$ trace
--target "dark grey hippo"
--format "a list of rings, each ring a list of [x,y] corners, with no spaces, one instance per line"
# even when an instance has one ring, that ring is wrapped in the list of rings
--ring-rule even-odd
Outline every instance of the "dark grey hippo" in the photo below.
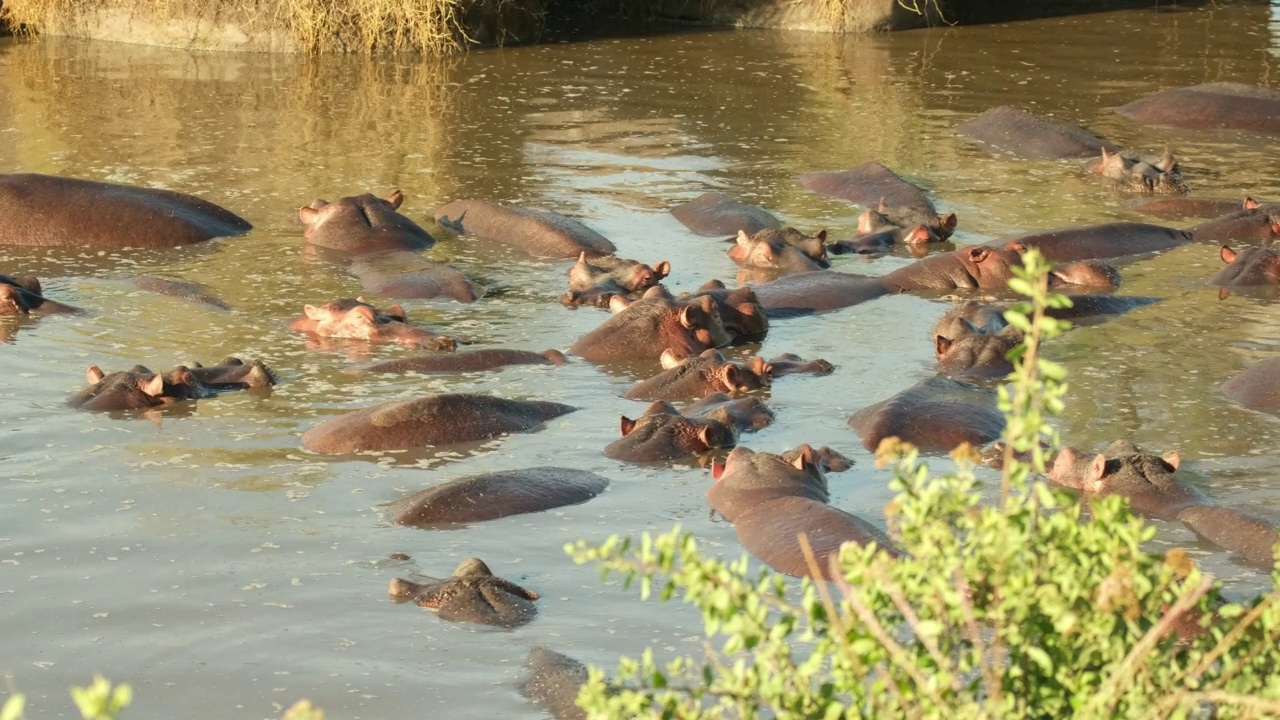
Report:
[[[775,418],[774,414],[760,398],[752,396],[735,398],[721,392],[711,394],[688,406],[682,411],[683,415],[691,418],[716,422],[722,425],[734,428],[740,433],[757,431],[772,424]]]
[[[396,603],[412,601],[421,607],[436,611],[442,619],[457,622],[467,622],[512,628],[528,623],[536,616],[537,609],[534,603],[539,597],[538,593],[521,587],[514,583],[494,575],[487,565],[478,558],[469,558],[460,565],[451,577],[419,584],[399,578],[392,579],[387,592]]]
[[[634,420],[625,416],[620,421],[621,438],[606,446],[603,454],[611,459],[640,464],[669,462],[695,458],[713,450],[732,447],[738,441],[736,428],[717,419],[695,418],[683,415],[667,402],[659,401],[651,404],[641,416]]]
[[[193,400],[210,396],[212,392],[185,366],[178,366],[165,373],[154,373],[144,366],[138,365],[128,370],[106,374],[96,366],[88,367],[87,378],[90,386],[71,395],[67,402],[71,407],[98,412],[119,412],[148,409],[184,400]]]
[[[657,360],[669,349],[676,358],[694,356],[710,348],[726,346],[733,340],[722,324],[713,298],[705,296],[691,298],[687,301],[675,301],[662,296],[646,293],[645,297],[621,309],[598,327],[575,341],[568,349],[568,353],[595,362]]]
[[[1271,358],[1257,363],[1247,368],[1239,374],[1223,383],[1220,389],[1227,398],[1245,407],[1274,414],[1280,414],[1280,358]]]
[[[302,435],[302,446],[314,452],[332,454],[398,450],[470,442],[532,429],[550,420],[573,411],[574,407],[552,402],[511,400],[483,395],[450,393],[383,403],[344,414],[319,423]]]
[[[274,372],[259,359],[246,363],[235,356],[228,356],[212,366],[207,366],[194,362],[187,366],[190,373],[205,387],[214,390],[264,389],[276,385],[278,380]]]
[[[1231,82],[1218,82],[1165,90],[1134,101],[1115,109],[1117,113],[1143,124],[1169,126],[1199,130],[1230,129],[1280,135],[1280,90]]]
[[[1211,284],[1218,286],[1280,285],[1280,250],[1274,247],[1254,246],[1244,247],[1237,251],[1224,244],[1220,250],[1220,257],[1227,265],[1211,279]]]
[[[586,720],[586,712],[575,704],[580,689],[589,679],[588,669],[581,663],[569,657],[542,647],[534,647],[530,652],[527,665],[533,674],[520,686],[520,694],[539,706],[556,720]]]
[[[349,272],[359,280],[366,291],[382,297],[398,299],[422,299],[449,298],[461,303],[473,303],[484,294],[463,272],[450,265],[428,261],[417,253],[405,251],[391,251],[357,256],[348,267]]]
[[[1084,128],[1056,119],[1039,116],[1017,107],[1005,105],[990,109],[956,127],[955,133],[976,139],[997,151],[1028,159],[1061,159],[1097,157],[1104,149],[1113,152],[1118,149]]]
[[[1280,203],[1260,204],[1247,199],[1243,206],[1189,228],[1189,232],[1196,242],[1228,243],[1232,242],[1255,241],[1268,242],[1280,237]]]
[[[585,502],[603,492],[609,484],[609,480],[592,472],[558,467],[537,467],[519,470],[494,472],[458,478],[385,505],[398,524],[423,528],[441,528],[542,511]]]
[[[396,189],[386,200],[368,193],[342,198],[334,202],[319,199],[299,208],[298,217],[305,227],[304,237],[311,244],[337,251],[354,254],[381,252],[397,250],[423,250],[435,244],[435,238],[407,217],[397,212],[405,197]]]
[[[488,371],[514,365],[565,365],[568,359],[558,350],[550,349],[540,353],[522,350],[500,349],[481,349],[443,354],[435,353],[373,364],[358,368],[357,372],[438,374]]]
[[[913,444],[923,452],[947,452],[964,442],[976,446],[998,439],[1004,428],[1004,417],[996,408],[994,392],[945,377],[934,377],[922,381],[890,398],[862,409],[852,415],[847,424],[858,433],[866,448],[874,452],[884,438],[895,437]]]
[[[665,370],[657,375],[638,383],[625,393],[624,397],[640,400],[664,400],[673,401],[701,398],[716,392],[739,393],[767,387],[771,384],[771,370],[763,358],[755,357],[741,364],[728,361],[716,350],[710,349],[692,358],[680,359],[668,353],[662,356],[661,361]]]
[[[849,201],[875,211],[879,218],[869,216],[860,221],[859,233],[864,235],[890,227],[909,232],[917,225],[923,225],[932,236],[931,240],[945,240],[953,234],[957,223],[954,212],[941,217],[931,200],[916,186],[906,181],[884,165],[876,162],[868,162],[846,171],[838,172],[813,172],[800,175],[800,183],[816,193]],[[874,219],[882,220],[885,227],[864,226],[864,221],[869,222]]]
[[[242,235],[253,228],[247,221],[214,204],[192,196],[172,191],[29,173],[0,174],[0,245],[51,246],[119,249],[166,248],[206,241],[214,238]]]
[[[1133,209],[1154,216],[1173,219],[1192,217],[1208,218],[1221,216],[1240,210],[1255,209],[1268,202],[1260,202],[1250,197],[1245,197],[1243,201],[1238,199],[1191,197],[1165,197],[1148,200],[1134,205]]]
[[[822,503],[829,503],[828,483],[812,449],[802,444],[790,460],[768,452],[756,452],[744,447],[735,447],[726,458],[725,463],[713,465],[712,474],[715,481],[706,494],[711,507],[718,514],[730,522],[743,513],[762,503],[782,497],[794,496],[809,498]]]
[[[230,306],[226,302],[219,298],[206,286],[200,283],[152,275],[140,275],[133,278],[135,285],[141,289],[151,292],[176,297],[222,310],[231,310]]]
[[[1192,242],[1194,237],[1190,232],[1147,223],[1116,222],[1096,225],[1046,230],[988,242],[983,247],[1002,248],[1014,243],[1024,248],[1037,248],[1048,260],[1059,263],[1120,258],[1168,250]]]
[[[1175,476],[1181,460],[1175,451],[1159,456],[1148,452],[1128,441],[1116,441],[1102,452],[1091,457],[1069,447],[1060,448],[1047,474],[1054,484],[1079,491],[1088,496],[1123,495],[1136,512],[1153,517],[1182,522],[1200,537],[1220,548],[1240,554],[1246,561],[1260,568],[1270,569],[1274,564],[1273,549],[1280,537],[1270,523],[1237,510],[1216,505],[1199,490]]]
[[[708,236],[732,236],[741,231],[751,234],[770,228],[782,228],[782,222],[762,208],[742,203],[725,194],[717,192],[708,192],[694,199],[671,208],[670,212],[679,221],[696,234]]]
[[[576,258],[585,253],[587,257],[598,257],[615,254],[616,248],[609,240],[580,222],[554,212],[502,205],[484,200],[459,200],[447,204],[436,211],[435,218],[440,225],[456,233],[511,245],[531,255],[556,258]]]

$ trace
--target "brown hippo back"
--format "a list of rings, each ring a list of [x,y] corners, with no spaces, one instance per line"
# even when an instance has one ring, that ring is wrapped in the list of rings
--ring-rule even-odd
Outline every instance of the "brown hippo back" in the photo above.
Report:
[[[1248,408],[1271,413],[1280,413],[1280,356],[1261,361],[1247,368],[1238,375],[1223,383],[1220,389],[1227,398]]]
[[[165,248],[201,242],[218,237],[243,235],[253,227],[247,221],[212,203],[178,192],[38,174],[0,174],[0,245],[88,247],[101,248]]]
[[[512,245],[532,255],[559,258],[576,258],[585,253],[588,258],[615,254],[617,248],[609,240],[580,222],[554,212],[504,205],[481,200],[459,200],[447,204],[436,211],[435,218],[441,225],[457,233]]]
[[[1219,82],[1165,90],[1116,108],[1116,112],[1143,124],[1171,126],[1194,129],[1235,129],[1280,135],[1280,92],[1269,88],[1230,82]]]

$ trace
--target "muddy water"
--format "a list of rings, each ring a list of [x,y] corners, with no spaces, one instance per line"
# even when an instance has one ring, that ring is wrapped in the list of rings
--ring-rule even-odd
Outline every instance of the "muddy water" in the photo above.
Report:
[[[367,377],[344,373],[359,361],[405,356],[406,350],[346,344],[314,349],[284,326],[303,304],[359,293],[357,281],[303,249],[295,208],[313,198],[403,188],[406,213],[426,223],[433,209],[454,198],[477,197],[542,206],[580,218],[613,240],[623,256],[673,262],[676,291],[736,273],[719,242],[690,235],[664,210],[712,188],[767,207],[798,227],[851,235],[858,209],[805,191],[794,176],[878,159],[930,189],[941,206],[959,213],[962,244],[1045,227],[1143,218],[1071,164],[996,158],[949,129],[995,104],[1015,103],[1086,126],[1122,145],[1176,149],[1196,194],[1280,198],[1277,139],[1139,127],[1107,109],[1163,87],[1229,80],[1280,86],[1280,11],[1257,4],[1163,13],[1137,12],[855,39],[763,32],[699,32],[474,53],[449,64],[184,53],[104,43],[0,41],[0,171],[38,171],[182,189],[232,208],[257,226],[248,236],[170,252],[129,255],[0,251],[0,271],[40,274],[50,296],[88,309],[88,315],[0,326],[11,339],[0,347],[0,669],[28,699],[30,717],[71,717],[66,688],[100,671],[137,686],[134,718],[272,718],[297,697],[310,697],[336,718],[540,716],[515,691],[529,647],[538,643],[611,668],[620,654],[700,652],[701,622],[687,607],[646,604],[563,555],[564,542],[684,525],[721,556],[740,554],[732,528],[707,521],[706,474],[693,467],[641,469],[602,458],[621,416],[644,406],[618,397],[636,375],[584,363],[451,378]],[[1273,299],[1205,288],[1219,261],[1213,247],[1193,246],[1124,266],[1124,293],[1160,296],[1162,303],[1058,339],[1047,352],[1070,368],[1073,392],[1061,424],[1065,440],[1091,450],[1119,437],[1181,453],[1195,481],[1216,499],[1280,521],[1280,421],[1227,404],[1216,385],[1251,362],[1280,353],[1280,317]],[[831,478],[835,503],[880,522],[887,480],[844,423],[850,413],[931,375],[928,329],[946,306],[914,297],[890,297],[824,316],[776,322],[759,353],[825,357],[839,367],[831,378],[784,377],[771,392],[778,423],[742,442],[776,452],[803,442],[833,445],[857,459],[855,469]],[[370,403],[448,389],[562,401],[582,408],[539,431],[439,455],[367,457],[340,463],[299,450],[298,434],[322,418]],[[464,267],[490,294],[472,307],[448,302],[408,302],[411,316],[488,346],[562,349],[605,316],[558,305],[569,262],[537,262],[508,250],[447,238],[426,254]],[[550,464],[593,470],[613,480],[608,493],[585,505],[458,530],[426,532],[389,525],[377,505],[461,474]],[[216,360],[228,354],[265,359],[284,380],[271,395],[227,394],[153,423],[72,412],[61,405],[92,363],[107,368]],[[513,632],[448,624],[415,607],[390,604],[384,591],[390,577],[417,571],[441,576],[470,555],[543,594],[539,619]],[[234,308],[230,313],[140,291],[128,279],[141,271],[205,282]],[[1156,542],[1191,543],[1207,565],[1245,593],[1265,579],[1168,526]],[[842,270],[881,274],[907,259],[836,259]],[[393,551],[413,556],[406,566],[382,560]]]

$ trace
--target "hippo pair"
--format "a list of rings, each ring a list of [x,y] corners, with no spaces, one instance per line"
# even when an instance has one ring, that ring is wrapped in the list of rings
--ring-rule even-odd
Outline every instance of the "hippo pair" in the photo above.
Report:
[[[360,299],[342,298],[319,305],[304,305],[304,315],[292,321],[290,328],[320,338],[335,338],[364,340],[372,342],[394,342],[409,346],[441,351],[453,351],[460,340],[408,325],[406,312],[397,304],[382,311]]]
[[[671,272],[670,262],[662,261],[653,266],[610,255],[589,259],[584,251],[569,272],[569,290],[561,298],[561,302],[567,306],[591,305],[608,308],[615,296],[631,300],[637,299],[646,291],[658,285]]]
[[[259,360],[246,364],[236,357],[227,357],[214,366],[206,367],[194,362],[191,366],[181,365],[163,373],[155,373],[139,364],[128,370],[107,374],[94,365],[87,370],[87,377],[91,386],[71,395],[67,401],[70,406],[91,411],[114,412],[148,409],[183,400],[195,400],[208,397],[220,390],[265,388],[276,384],[277,380],[273,372]]]
[[[846,171],[806,173],[800,176],[801,184],[819,194],[845,200],[868,208],[859,219],[858,236],[854,240],[840,243],[837,252],[875,252],[894,245],[910,245],[947,241],[956,230],[957,220],[954,212],[942,217],[921,189],[903,179],[887,167],[877,162],[867,162]]]
[[[805,535],[812,550],[820,579],[830,579],[830,559],[846,541],[864,545],[872,542],[892,553],[897,553],[892,542],[884,532],[864,520],[829,505],[828,485],[822,466],[832,467],[831,458],[844,459],[828,450],[826,455],[803,444],[783,456],[736,447],[727,457],[724,464],[714,464],[712,472],[715,482],[706,494],[712,509],[733,524],[743,547],[775,570],[795,576],[813,576],[798,538]]]

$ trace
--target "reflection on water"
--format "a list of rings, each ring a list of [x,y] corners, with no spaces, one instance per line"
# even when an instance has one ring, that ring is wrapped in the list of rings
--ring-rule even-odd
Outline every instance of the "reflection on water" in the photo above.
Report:
[[[696,651],[702,623],[688,608],[646,605],[563,557],[563,542],[684,525],[726,556],[740,553],[732,528],[707,520],[705,473],[693,467],[635,468],[604,459],[599,450],[616,436],[618,417],[644,408],[619,397],[634,379],[625,368],[529,367],[458,377],[367,376],[345,373],[354,363],[404,356],[405,349],[342,343],[314,348],[285,326],[305,303],[358,294],[361,286],[329,258],[302,249],[296,209],[314,198],[403,189],[407,214],[425,223],[444,202],[472,196],[546,207],[580,218],[616,242],[623,256],[672,262],[675,291],[737,274],[717,240],[690,236],[664,209],[713,188],[768,208],[798,227],[851,235],[859,209],[806,192],[794,176],[878,160],[921,184],[960,219],[959,244],[1052,226],[1143,218],[1072,164],[996,158],[950,129],[991,106],[1008,102],[1084,125],[1126,147],[1175,149],[1196,195],[1280,197],[1274,138],[1139,127],[1108,109],[1163,87],[1232,80],[1273,85],[1280,10],[1275,3],[1168,12],[1131,12],[859,38],[765,32],[701,32],[479,52],[450,61],[190,54],[107,43],[0,41],[0,169],[50,172],[193,191],[253,221],[251,234],[194,248],[141,254],[0,250],[0,271],[39,274],[49,294],[89,313],[0,325],[0,397],[8,411],[0,422],[0,569],[2,670],[31,698],[33,719],[63,712],[66,688],[100,670],[138,685],[138,717],[272,717],[296,697],[311,697],[336,717],[539,717],[513,690],[528,648],[537,643],[610,668],[620,653]],[[1188,247],[1123,267],[1125,293],[1160,296],[1164,302],[1063,337],[1047,350],[1070,368],[1072,390],[1062,436],[1088,450],[1123,436],[1159,451],[1178,448],[1193,478],[1215,497],[1277,519],[1280,422],[1225,403],[1216,386],[1244,365],[1280,351],[1280,323],[1271,298],[1218,292],[1203,285],[1220,263],[1213,247]],[[914,297],[889,297],[835,314],[776,322],[759,353],[824,357],[839,366],[833,377],[784,377],[770,392],[778,423],[743,442],[777,452],[805,441],[837,447],[859,463],[831,480],[838,505],[877,520],[888,497],[885,477],[844,424],[849,414],[931,374],[928,330],[944,306]],[[332,462],[299,450],[297,435],[321,418],[371,403],[452,389],[565,402],[582,408],[537,432],[455,451]],[[506,249],[448,238],[425,254],[461,266],[490,294],[471,307],[443,301],[405,303],[413,318],[491,347],[561,348],[602,321],[601,312],[559,306],[569,262],[541,263]],[[377,505],[457,475],[543,464],[594,470],[614,481],[604,496],[580,506],[438,534],[390,525]],[[154,423],[69,412],[61,401],[83,382],[85,369],[216,361],[229,354],[264,359],[284,381],[270,395],[226,394]],[[472,554],[543,596],[539,620],[512,633],[458,626],[386,601],[384,587],[395,571],[377,560],[404,551],[424,574],[441,576]],[[142,291],[130,279],[140,272],[201,281],[233,307],[230,313]],[[1264,578],[1203,547],[1198,556],[1243,592]],[[837,269],[880,274],[909,259],[842,257]],[[1186,530],[1165,527],[1158,542],[1195,543]]]

